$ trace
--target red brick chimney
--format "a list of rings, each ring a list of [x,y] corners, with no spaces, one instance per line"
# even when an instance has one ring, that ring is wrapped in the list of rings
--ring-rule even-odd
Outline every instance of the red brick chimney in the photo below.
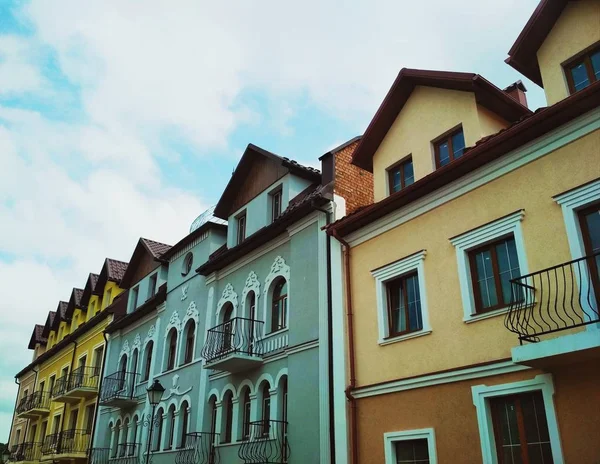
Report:
[[[517,101],[524,106],[527,107],[527,99],[525,93],[527,90],[521,80],[518,80],[504,89],[503,91],[507,94],[512,98]]]

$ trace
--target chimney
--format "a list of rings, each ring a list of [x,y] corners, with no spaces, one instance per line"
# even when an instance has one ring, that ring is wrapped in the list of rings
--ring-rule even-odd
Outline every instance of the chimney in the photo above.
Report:
[[[527,90],[521,80],[518,80],[504,89],[503,91],[511,97],[522,105],[527,107],[527,99],[525,93]]]

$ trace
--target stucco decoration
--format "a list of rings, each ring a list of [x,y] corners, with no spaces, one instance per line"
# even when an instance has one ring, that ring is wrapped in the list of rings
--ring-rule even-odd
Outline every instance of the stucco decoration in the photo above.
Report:
[[[122,346],[120,354],[120,357],[124,354],[128,355],[129,357],[130,349],[128,341],[126,339]]]
[[[155,325],[152,325],[149,330],[147,335],[144,341],[144,345],[145,345],[150,341],[154,339],[155,331],[156,333]]]
[[[227,283],[222,293],[222,295],[217,305],[217,320],[220,320],[219,315],[222,307],[228,302],[232,304],[234,309],[232,317],[236,317],[237,313],[238,301],[238,297],[231,283]]]
[[[253,271],[251,271],[246,279],[245,286],[242,292],[242,304],[243,312],[242,317],[250,317],[249,308],[246,307],[247,297],[250,292],[254,292],[255,298],[255,307],[258,307],[258,302],[260,294],[260,283],[258,279],[257,274]],[[255,316],[256,319],[256,313]]]
[[[165,396],[163,395],[162,401],[168,401],[171,397],[176,396],[180,396],[184,395],[188,393],[192,390],[192,387],[182,391],[180,390],[179,379],[180,379],[179,375],[175,374],[172,379],[172,385],[169,389],[169,393]]]
[[[164,336],[167,337],[172,327],[173,328],[175,328],[179,333],[181,330],[181,322],[179,318],[179,316],[176,310],[174,310],[166,327],[165,330]]]
[[[181,301],[183,301],[187,298],[188,288],[189,290],[189,285],[185,284],[187,285],[182,286],[181,290],[182,294],[181,297]]]
[[[285,261],[281,256],[277,256],[274,261],[271,267],[270,272],[265,280],[264,291],[265,295],[269,290],[271,283],[278,277],[284,277],[289,285],[290,273],[290,268]]]
[[[141,338],[139,332],[135,337],[132,346],[132,351],[136,350],[134,349],[139,349],[141,344]]]

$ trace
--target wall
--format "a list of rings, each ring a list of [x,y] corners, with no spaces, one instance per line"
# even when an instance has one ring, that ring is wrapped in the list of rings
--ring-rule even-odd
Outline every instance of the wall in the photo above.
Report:
[[[575,2],[568,2],[562,14],[538,51],[537,56],[548,105],[551,105],[567,97],[569,92],[565,75],[561,65],[566,61],[586,48],[600,40],[600,0],[582,0]]]
[[[155,295],[161,285],[167,281],[168,269],[167,265],[161,265],[155,262],[158,266],[149,273],[144,276],[132,286],[132,289],[136,287],[138,288],[138,294],[136,303],[133,300],[133,292],[130,291],[127,312],[129,313],[133,312],[136,308],[144,304],[149,299],[150,283],[150,276],[157,275],[154,291]]]
[[[26,436],[28,419],[22,419],[17,417],[15,412],[8,443],[9,445],[9,450],[11,450],[12,446],[27,441],[29,441]],[[35,392],[35,384],[36,374],[34,370],[31,370],[19,378],[19,387],[17,395],[16,406],[18,407],[19,403],[25,396],[25,390],[27,390],[27,396]],[[17,444],[17,431],[20,430],[19,438]]]
[[[358,140],[338,152],[334,154],[334,193],[344,198],[346,202],[346,213],[349,214],[358,208],[373,203],[373,174],[356,166],[351,164],[352,155],[359,143]]]

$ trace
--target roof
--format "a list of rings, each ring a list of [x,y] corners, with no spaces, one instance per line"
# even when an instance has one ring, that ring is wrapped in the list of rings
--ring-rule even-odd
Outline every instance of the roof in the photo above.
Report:
[[[537,52],[543,43],[567,4],[569,0],[541,0],[537,7],[512,46],[508,53],[509,57],[505,61],[505,62],[543,88],[542,78],[537,58]]]
[[[106,258],[97,280],[93,294],[101,296],[108,281],[114,282],[119,285],[128,266],[128,263],[114,259]]]
[[[57,331],[61,322],[67,320],[66,318],[67,314],[68,302],[63,301],[59,301],[55,315],[51,325],[49,329]]]
[[[293,223],[331,199],[330,186],[323,186],[319,184],[313,184],[300,193],[290,201],[289,205],[276,220],[247,237],[243,242],[231,248],[227,248],[226,244],[215,251],[203,265],[196,269],[196,272],[202,275],[207,275],[222,268],[247,254],[251,251],[264,244],[281,234]]]
[[[45,345],[47,344],[47,338],[43,336],[44,325],[36,324],[33,329],[29,344],[27,349],[35,349],[36,344],[40,344]]]
[[[70,299],[68,303],[67,308],[65,314],[65,319],[70,321],[73,315],[75,309],[77,308],[81,309],[81,300],[84,290],[76,288],[73,288]]]
[[[90,273],[86,282],[81,300],[81,306],[87,308],[90,298],[94,291],[99,278],[99,274]]]
[[[135,273],[144,254],[148,254],[152,259],[158,262],[166,262],[162,255],[170,250],[171,246],[160,242],[141,237],[138,242],[134,250],[129,263],[124,273],[120,282],[122,288],[128,288],[133,283],[131,281]]]
[[[56,312],[54,311],[49,311],[44,327],[42,334],[43,337],[46,338],[48,337],[55,317],[56,317]]]
[[[417,85],[463,91],[474,92],[477,103],[495,113],[511,123],[524,115],[530,114],[532,112],[506,93],[478,74],[402,68],[400,72],[366,130],[353,155],[352,163],[366,170],[372,171],[373,167],[372,159],[376,151]]]
[[[186,236],[174,245],[166,252],[162,255],[162,259],[169,260],[179,251],[183,249],[188,245],[198,238],[208,230],[210,229],[227,230],[227,222],[217,218],[214,218],[214,220],[210,220],[193,230]]]
[[[321,160],[325,157],[331,154],[336,154],[341,151],[355,142],[360,140],[363,137],[360,135],[354,137],[338,146],[330,150],[324,154],[319,157],[319,160]]]
[[[253,144],[248,145],[217,204],[215,208],[214,215],[222,219],[227,219],[229,212],[229,207],[238,193],[240,186],[249,172],[254,160],[257,156],[265,157],[279,164],[283,167],[288,169],[290,173],[314,182],[320,182],[320,171],[314,168],[302,165],[291,159],[277,155],[261,148]]]
[[[153,256],[155,259],[160,260],[164,253],[168,252],[171,246],[163,243],[157,242],[153,240],[145,238],[141,238],[140,241],[145,245],[148,250]]]
[[[358,210],[328,226],[328,233],[338,236],[344,236],[442,187],[482,166],[495,160],[509,153],[513,150],[547,133],[600,106],[600,80],[549,107],[539,109],[535,113],[523,116],[519,121],[493,135],[482,138],[475,146],[467,148],[463,156],[417,181],[413,184],[389,196],[378,202]]]
[[[126,315],[126,304],[125,307],[125,311],[121,316],[117,317],[106,327],[105,332],[108,333],[112,333],[133,323],[155,310],[157,306],[166,301],[167,288],[167,284],[163,283],[159,288],[155,295],[138,307],[132,312]],[[127,301],[126,297],[123,301]]]

